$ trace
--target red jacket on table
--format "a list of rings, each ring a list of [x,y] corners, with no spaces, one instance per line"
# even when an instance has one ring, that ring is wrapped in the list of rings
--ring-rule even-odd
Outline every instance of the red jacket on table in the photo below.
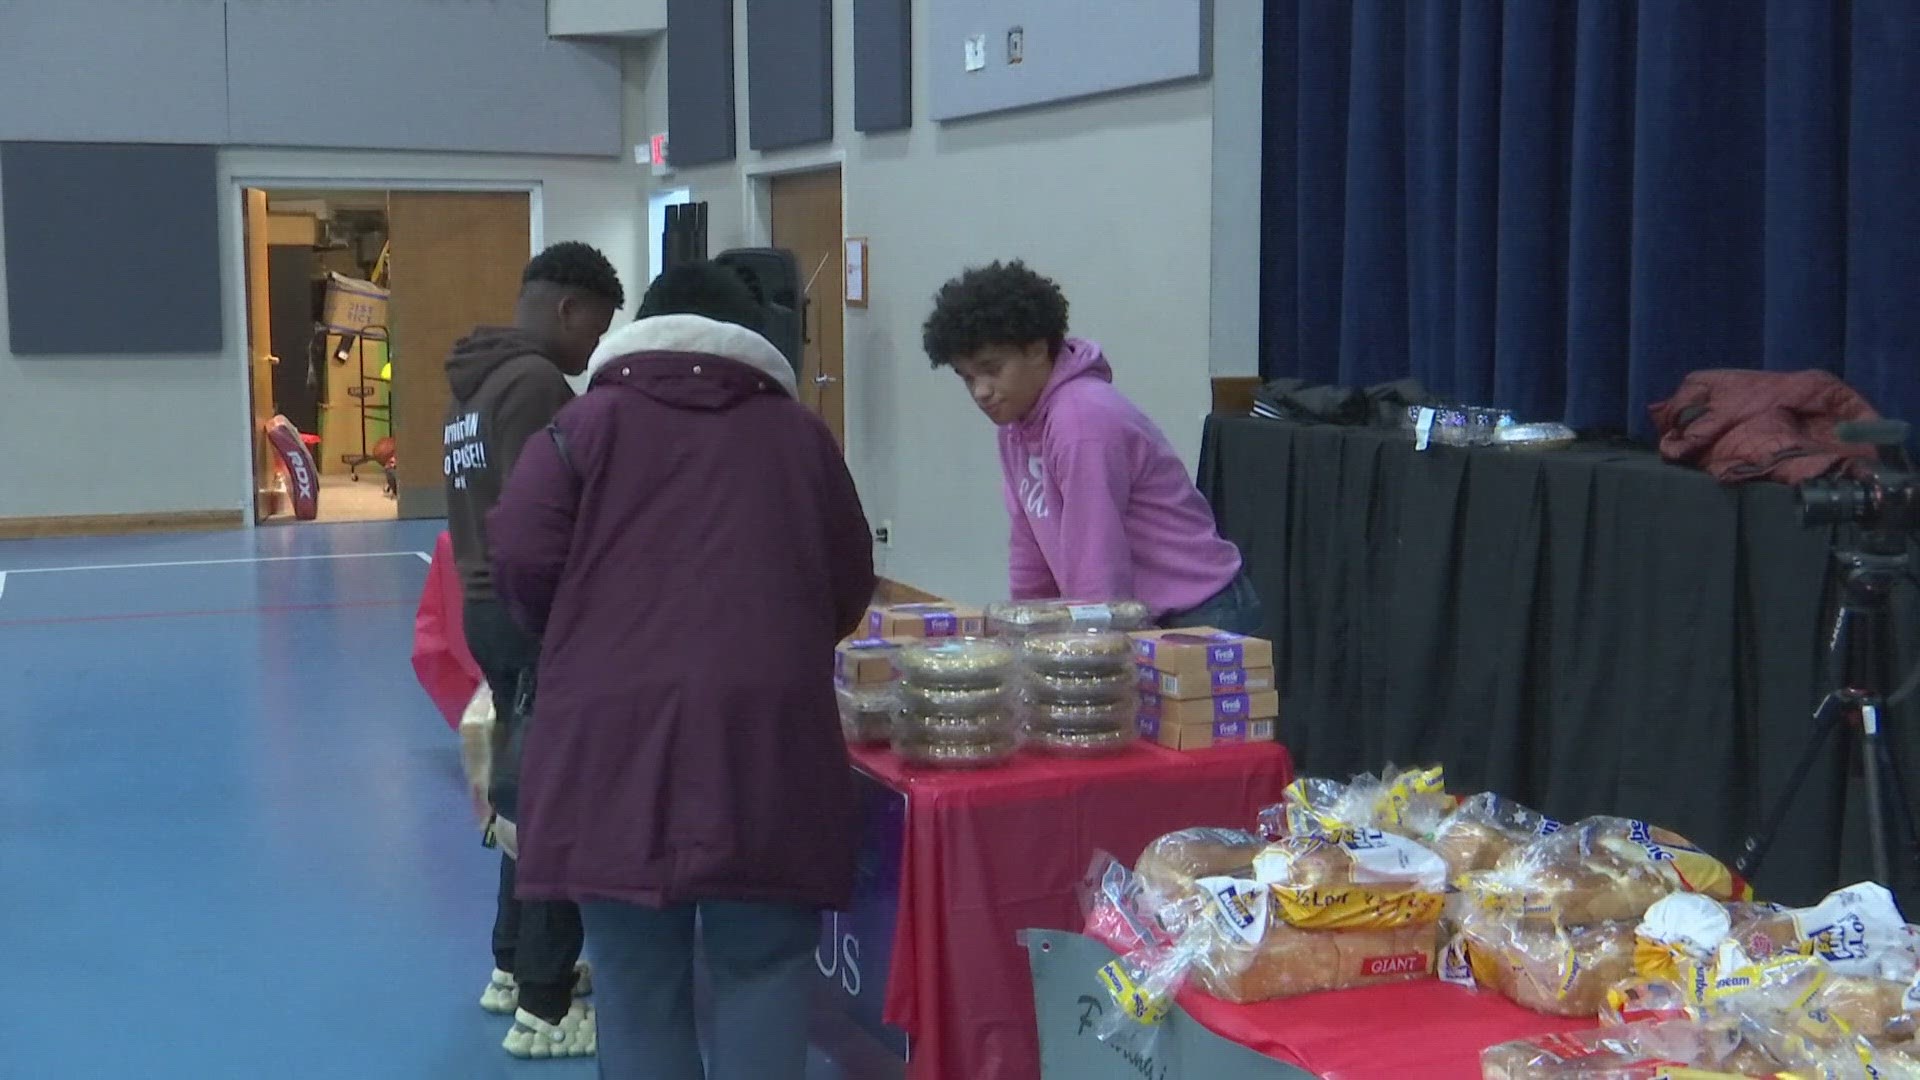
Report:
[[[561,412],[549,435],[530,440],[487,524],[497,591],[524,626],[543,640],[536,704],[525,743],[519,822],[518,892],[526,898],[616,901],[658,907],[713,900],[844,906],[851,889],[856,839],[853,792],[831,676],[835,644],[857,626],[875,586],[870,530],[839,448],[823,422],[795,399],[793,370],[775,347],[753,331],[693,315],[645,319],[608,335],[590,364],[591,389]]]
[[[1673,397],[1650,407],[1660,437],[1659,450],[1665,460],[1698,466],[1725,483],[1764,479],[1797,485],[1809,479],[1873,461],[1873,447],[1840,443],[1833,432],[1839,422],[1879,419],[1878,414],[1860,394],[1829,373],[1817,370],[1787,373],[1729,369],[1689,373]]]

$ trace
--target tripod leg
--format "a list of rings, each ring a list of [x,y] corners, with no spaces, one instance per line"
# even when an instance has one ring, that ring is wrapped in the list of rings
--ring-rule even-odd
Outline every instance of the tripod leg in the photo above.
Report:
[[[1743,845],[1743,851],[1733,867],[1742,877],[1751,881],[1772,844],[1810,770],[1818,760],[1824,745],[1846,711],[1846,705],[1837,695],[1829,694],[1820,704],[1814,714],[1815,725],[1792,772],[1786,789],[1778,796],[1759,832],[1752,834]]]
[[[1889,851],[1898,850],[1900,857],[1897,869],[1903,880],[1882,879],[1880,883],[1897,892],[1906,882],[1920,856],[1920,829],[1916,828],[1913,811],[1901,770],[1894,758],[1891,746],[1879,732],[1876,715],[1872,732],[1863,731],[1863,742],[1870,752],[1869,766],[1876,766],[1885,786],[1885,800],[1875,804],[1875,810],[1884,815],[1883,834],[1887,835]],[[1890,864],[1889,873],[1897,868]]]
[[[1866,702],[1860,707],[1862,734],[1860,742],[1864,781],[1866,792],[1871,856],[1874,880],[1890,887],[1890,851],[1887,833],[1890,825],[1886,813],[1887,803],[1882,784],[1880,743],[1878,723],[1878,705]]]

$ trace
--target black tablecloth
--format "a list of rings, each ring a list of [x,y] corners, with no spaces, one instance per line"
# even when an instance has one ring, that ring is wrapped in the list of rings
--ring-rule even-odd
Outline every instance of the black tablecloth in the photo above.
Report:
[[[1637,450],[1516,451],[1436,447],[1420,453],[1391,433],[1219,416],[1209,421],[1199,478],[1226,535],[1239,543],[1266,606],[1285,698],[1280,728],[1302,775],[1343,776],[1395,764],[1444,763],[1454,790],[1496,789],[1565,819],[1605,812],[1641,818],[1675,829],[1729,861],[1780,791],[1813,726],[1810,716],[1826,685],[1824,653],[1830,594],[1829,530],[1802,528],[1793,491],[1771,483],[1730,487]],[[1766,898],[1801,904],[1868,873],[1862,803],[1838,739],[1811,775],[1756,883]],[[1908,605],[1902,604],[1900,645],[1920,644]],[[1898,736],[1911,719],[1902,708],[1889,721]]]

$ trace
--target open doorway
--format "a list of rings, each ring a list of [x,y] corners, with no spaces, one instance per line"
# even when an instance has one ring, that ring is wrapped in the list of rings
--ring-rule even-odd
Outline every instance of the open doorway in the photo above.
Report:
[[[246,288],[255,520],[262,523],[308,521],[334,523],[444,516],[440,444],[448,393],[441,366],[454,341],[476,325],[511,322],[521,270],[531,250],[531,197],[528,192],[339,190],[246,187],[242,191],[246,240]]]

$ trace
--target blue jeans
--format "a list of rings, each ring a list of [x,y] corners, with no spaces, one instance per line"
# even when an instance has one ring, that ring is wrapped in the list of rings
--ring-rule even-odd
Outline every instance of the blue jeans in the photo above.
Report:
[[[1263,635],[1265,620],[1263,605],[1250,579],[1243,569],[1231,583],[1214,596],[1189,611],[1167,614],[1159,622],[1163,629],[1180,629],[1206,627],[1251,636]]]
[[[601,1080],[771,1080],[802,1077],[806,1070],[810,1002],[817,976],[814,955],[819,940],[820,916],[815,910],[787,905],[713,902],[659,910],[618,903],[590,902],[580,905],[594,967],[598,1036],[598,1067]],[[694,972],[696,935],[704,961],[713,1009],[708,1058],[703,1064],[695,1017]]]

